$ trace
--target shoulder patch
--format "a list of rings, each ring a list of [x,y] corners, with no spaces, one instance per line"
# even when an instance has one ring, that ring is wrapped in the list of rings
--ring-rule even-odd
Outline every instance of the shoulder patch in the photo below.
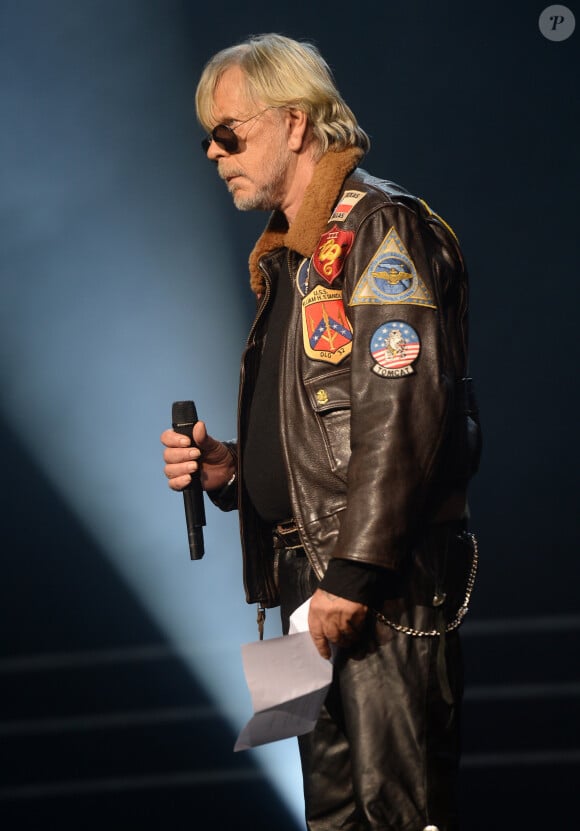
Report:
[[[328,222],[344,222],[354,207],[367,193],[355,190],[346,190],[341,196]]]
[[[317,273],[330,284],[342,271],[344,260],[351,248],[354,240],[354,232],[340,229],[336,225],[322,235],[312,258],[312,262]]]
[[[421,347],[419,337],[415,329],[405,322],[400,320],[384,322],[373,334],[370,343],[370,352],[375,364],[372,368],[373,372],[381,377],[388,378],[398,378],[415,373],[412,365],[419,355]]]
[[[391,228],[383,240],[358,282],[349,303],[350,306],[373,304],[405,304],[425,306],[431,308],[436,308],[432,294],[419,275],[411,258],[395,229]]]
[[[342,292],[317,285],[302,301],[302,315],[303,343],[306,354],[309,358],[333,364],[337,364],[350,354],[352,347],[352,341],[353,333],[352,328],[346,316],[342,299]]]

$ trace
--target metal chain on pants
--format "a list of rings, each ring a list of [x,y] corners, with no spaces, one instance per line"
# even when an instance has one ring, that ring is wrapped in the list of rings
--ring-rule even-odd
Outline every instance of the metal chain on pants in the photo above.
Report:
[[[375,611],[375,615],[377,620],[398,632],[414,637],[439,637],[441,634],[453,631],[459,627],[468,611],[468,606],[474,586],[477,573],[479,554],[478,543],[474,534],[469,532],[467,535],[471,541],[473,551],[471,567],[466,586],[466,590],[463,602],[459,608],[456,615],[452,621],[444,628],[443,632],[437,629],[425,630],[419,630],[402,624],[398,624],[385,617],[382,613]]]

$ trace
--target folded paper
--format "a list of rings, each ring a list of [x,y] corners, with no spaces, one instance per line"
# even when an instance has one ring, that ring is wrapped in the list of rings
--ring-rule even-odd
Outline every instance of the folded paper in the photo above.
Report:
[[[235,752],[263,744],[303,734],[313,730],[332,679],[332,663],[319,655],[307,628],[309,600],[291,616],[289,635],[242,645],[242,657],[246,681],[250,692],[254,714],[240,733],[234,747]]]

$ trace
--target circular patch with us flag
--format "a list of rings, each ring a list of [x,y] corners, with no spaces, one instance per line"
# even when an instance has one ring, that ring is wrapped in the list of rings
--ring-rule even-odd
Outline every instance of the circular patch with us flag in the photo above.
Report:
[[[371,369],[375,374],[387,378],[396,378],[408,375],[414,372],[412,365],[419,355],[421,346],[419,336],[413,327],[403,321],[396,320],[384,323],[373,334],[370,344],[370,351],[375,364]]]

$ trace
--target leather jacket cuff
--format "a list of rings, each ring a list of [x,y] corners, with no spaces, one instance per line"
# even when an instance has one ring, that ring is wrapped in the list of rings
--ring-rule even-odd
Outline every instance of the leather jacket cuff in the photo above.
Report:
[[[230,511],[238,508],[237,499],[238,486],[237,475],[235,472],[223,487],[206,492],[209,499],[219,508],[224,511]],[[234,468],[237,469],[237,446],[235,442],[223,442],[231,455]]]

